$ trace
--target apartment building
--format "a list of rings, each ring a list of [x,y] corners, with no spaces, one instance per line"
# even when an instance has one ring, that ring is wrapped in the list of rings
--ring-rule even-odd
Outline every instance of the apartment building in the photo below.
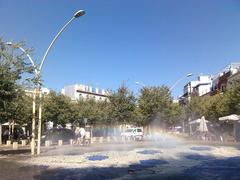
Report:
[[[179,97],[179,102],[183,104],[185,104],[190,100],[192,96],[201,96],[208,95],[212,96],[219,93],[224,92],[228,86],[232,86],[231,85],[236,79],[240,79],[240,63],[232,63],[228,65],[221,71],[217,75],[213,76],[198,76],[198,80],[188,82],[184,87],[183,91],[183,95]]]
[[[82,84],[72,84],[74,85],[69,85],[64,87],[61,92],[62,94],[71,98],[73,102],[74,101],[81,100],[93,99],[97,101],[103,101],[108,99],[108,93],[106,90],[97,88],[94,88],[90,86]]]
[[[191,97],[194,96],[202,96],[210,92],[211,91],[212,81],[212,77],[210,76],[204,75],[206,76],[200,75],[197,80],[188,82],[184,87],[183,92],[184,92],[182,96],[179,97],[179,101],[184,104],[190,101]]]
[[[239,78],[240,67],[240,63],[232,63],[227,66],[218,74],[214,77],[212,85],[211,94],[212,95],[214,95],[218,93],[224,92],[226,89],[228,84],[231,83],[238,78]]]

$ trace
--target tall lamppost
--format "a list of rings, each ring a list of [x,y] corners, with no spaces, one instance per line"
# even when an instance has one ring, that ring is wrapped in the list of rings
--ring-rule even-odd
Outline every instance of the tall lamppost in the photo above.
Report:
[[[36,118],[36,88],[34,88],[34,90],[32,94],[33,98],[32,107],[32,126],[31,143],[31,154],[34,155],[35,153],[35,134]],[[31,65],[34,69],[34,74],[35,80],[38,76],[39,72],[37,66],[36,66],[34,61],[31,56],[27,53],[25,49],[20,46],[16,46],[16,48],[20,49],[28,58],[29,62],[30,60]],[[6,45],[10,46],[14,46],[15,45],[11,42],[6,42]]]
[[[41,73],[43,65],[48,54],[51,48],[57,39],[60,35],[73,20],[82,16],[86,13],[85,12],[84,10],[78,10],[73,16],[59,31],[55,36],[48,47],[41,61],[39,68],[39,72],[37,80],[37,90],[38,92],[41,92]],[[41,100],[42,94],[40,93],[39,96],[39,114],[38,131],[38,139],[37,150],[37,154],[40,154],[41,138],[41,130],[42,112],[42,105]]]
[[[51,48],[57,39],[66,28],[74,19],[84,15],[86,11],[82,10],[78,10],[68,22],[64,24],[64,25],[55,36],[48,47],[40,63],[39,67],[36,66],[33,60],[29,54],[21,47],[17,47],[26,54],[29,59],[31,63],[34,68],[34,72],[36,84],[34,89],[33,98],[33,108],[32,127],[32,131],[31,148],[31,152],[33,156],[35,153],[35,126],[36,108],[36,95],[39,95],[39,111],[38,116],[39,114],[38,121],[38,133],[37,150],[37,154],[40,154],[41,138],[41,133],[42,113],[42,105],[41,100],[42,96],[41,89],[41,74],[43,65],[48,54]],[[12,43],[8,43],[8,45],[12,45]]]
[[[186,75],[177,80],[170,88],[170,90],[171,92],[178,83],[186,78],[190,77],[194,74],[190,73]],[[185,124],[183,119],[182,124],[183,128],[182,131],[185,132]]]
[[[173,90],[178,83],[186,78],[190,77],[194,74],[190,73],[186,75],[177,80],[170,88],[170,90]]]

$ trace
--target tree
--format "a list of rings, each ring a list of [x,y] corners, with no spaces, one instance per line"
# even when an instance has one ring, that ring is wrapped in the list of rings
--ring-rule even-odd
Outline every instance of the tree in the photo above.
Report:
[[[229,101],[229,97],[228,93],[224,93],[226,94],[218,94],[213,96],[193,97],[186,107],[188,117],[191,117],[191,119],[195,119],[200,118],[203,116],[205,116],[205,118],[213,122],[218,122],[218,118],[222,116],[228,115],[230,110]]]
[[[132,115],[132,119],[131,122],[137,126],[142,126],[146,125],[144,119],[145,121],[144,116],[141,111],[141,110],[137,105],[134,110]]]
[[[8,111],[8,117],[11,117],[11,120],[18,123],[20,125],[22,125],[31,122],[32,116],[32,98],[26,95],[24,91],[20,89],[17,90],[19,91],[17,96],[14,100],[14,101],[8,104],[6,110],[7,113]]]
[[[133,115],[134,109],[135,111],[136,100],[132,92],[128,90],[128,89],[125,85],[121,85],[119,89],[115,92],[112,93],[109,97],[111,112],[110,111],[111,117],[111,124],[118,124],[127,123],[131,122]]]
[[[199,117],[203,116],[203,111],[204,113],[203,107],[204,101],[203,97],[195,96],[194,95],[185,107],[186,112],[188,117],[189,117],[193,120],[194,119],[201,118]]]
[[[86,118],[88,119],[88,123],[96,125],[105,125],[110,123],[110,103],[106,101],[95,101],[94,99],[90,99],[88,100],[79,100],[76,105],[76,111],[78,115],[77,116],[80,123],[83,123],[84,118]]]
[[[55,125],[64,125],[69,122],[73,122],[76,118],[76,113],[74,110],[74,103],[71,102],[71,99],[63,95],[55,93],[56,92],[50,92],[45,98],[44,96],[43,105],[43,120],[46,121],[53,121]]]
[[[26,58],[25,54],[19,52],[17,49],[18,44],[13,45],[13,48],[10,48],[4,44],[3,40],[0,37],[0,123],[12,120],[20,119],[17,112],[17,107],[21,107],[17,103],[19,99],[21,99],[24,94],[21,89],[20,81],[24,73],[32,73],[32,68],[28,65],[30,64],[25,63],[25,58]],[[21,46],[24,46],[24,43],[20,43]],[[20,100],[19,103],[21,102]]]
[[[238,79],[239,80],[235,80],[232,85],[227,91],[224,95],[228,98],[229,114],[240,114],[240,80]]]
[[[158,122],[159,123],[168,123],[169,117],[170,119],[170,115],[172,100],[168,87],[164,86],[160,86],[158,87],[143,87],[140,92],[141,93],[138,101],[138,105],[143,116],[143,124],[148,124],[154,121]]]
[[[172,125],[171,126],[176,124],[180,122],[180,121],[184,121],[186,118],[186,114],[183,106],[182,106],[178,103],[172,103],[170,107],[170,112],[168,120],[168,125]]]

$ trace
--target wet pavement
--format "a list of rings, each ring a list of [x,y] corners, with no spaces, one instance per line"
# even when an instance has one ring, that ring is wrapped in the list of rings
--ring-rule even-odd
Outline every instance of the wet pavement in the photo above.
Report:
[[[200,151],[209,151],[213,149],[210,147],[199,146],[197,147],[191,147],[191,150]]]
[[[28,152],[19,152],[19,154],[0,154],[0,179],[38,179],[42,180],[49,179],[124,179],[194,179],[198,180],[203,179],[237,180],[240,176],[240,152],[239,147],[229,146],[218,146],[186,143],[183,141],[177,141],[167,145],[166,141],[150,141],[146,142],[134,142],[123,144],[122,143],[96,144],[86,147],[71,146],[53,147],[48,150],[44,150],[41,156],[37,157],[31,157]]]
[[[142,150],[144,151],[140,151],[136,153],[145,154],[154,154],[161,153],[161,151],[157,150]]]
[[[97,155],[91,155],[93,156],[88,156],[87,159],[91,161],[101,161],[109,158],[107,157],[109,156]]]

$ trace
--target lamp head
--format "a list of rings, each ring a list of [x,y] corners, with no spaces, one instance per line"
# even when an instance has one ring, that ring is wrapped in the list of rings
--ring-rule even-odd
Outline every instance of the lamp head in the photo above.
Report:
[[[83,10],[78,10],[74,15],[75,18],[77,18],[84,15],[85,13],[85,11]]]

